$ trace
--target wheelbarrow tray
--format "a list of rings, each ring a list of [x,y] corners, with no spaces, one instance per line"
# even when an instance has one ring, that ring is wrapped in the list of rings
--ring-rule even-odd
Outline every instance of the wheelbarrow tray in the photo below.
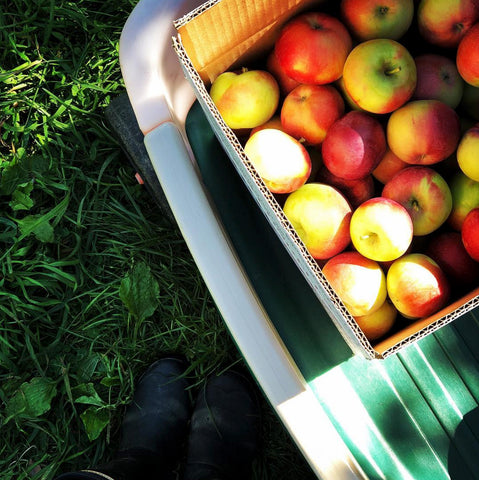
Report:
[[[353,354],[251,197],[216,138],[183,75],[171,46],[172,20],[191,10],[196,2],[141,0],[125,24],[120,45],[120,60],[127,90],[154,170],[191,253],[233,338],[265,395],[319,478],[339,480],[364,478],[377,479],[459,479],[478,478],[479,440],[478,402],[479,398],[479,319],[475,309],[435,333],[382,360],[369,360]]]

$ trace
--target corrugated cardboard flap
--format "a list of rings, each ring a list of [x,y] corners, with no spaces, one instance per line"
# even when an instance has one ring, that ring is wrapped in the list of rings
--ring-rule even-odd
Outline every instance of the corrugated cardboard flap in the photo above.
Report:
[[[287,19],[319,1],[284,0],[257,0],[253,2],[249,0],[213,0],[202,6],[201,10],[177,20],[175,25],[181,38],[183,46],[195,68],[204,82],[210,83],[220,74],[242,59],[247,58],[271,48],[280,29]]]

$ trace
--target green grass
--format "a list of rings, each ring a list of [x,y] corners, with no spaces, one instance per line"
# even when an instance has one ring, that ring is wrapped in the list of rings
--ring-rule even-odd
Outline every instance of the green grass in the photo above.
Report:
[[[184,353],[191,362],[191,374],[198,385],[206,377],[243,362],[228,334],[177,228],[163,217],[146,191],[134,179],[134,173],[105,120],[104,110],[110,100],[124,91],[118,60],[118,43],[122,27],[136,2],[132,0],[8,0],[0,5],[0,423],[1,427],[0,467],[1,479],[51,479],[60,472],[89,467],[114,455],[122,414],[132,395],[135,379],[159,355],[172,351]],[[263,446],[255,466],[255,479],[306,479],[311,473],[267,403],[263,401]]]

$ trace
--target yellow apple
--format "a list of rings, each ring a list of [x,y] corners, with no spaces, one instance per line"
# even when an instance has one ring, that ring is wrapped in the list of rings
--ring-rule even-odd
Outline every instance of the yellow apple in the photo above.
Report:
[[[444,307],[449,297],[450,287],[447,279],[444,273],[437,263],[427,255],[419,253],[412,253],[403,256],[395,261],[390,267],[387,274],[387,288],[390,299],[401,314],[407,318],[420,318],[429,316],[437,312],[440,308]]]
[[[395,322],[398,314],[397,310],[393,304],[386,299],[379,308],[371,313],[364,315],[355,317],[356,321],[368,340],[375,340],[383,336],[391,329]]]
[[[411,244],[413,236],[413,225],[412,220],[405,207],[393,200],[382,197],[374,197],[361,204],[353,213],[350,224],[350,233],[352,242],[357,251],[366,257],[376,261],[387,262],[396,259],[405,253]]]
[[[361,316],[370,314],[380,308],[386,299],[387,294],[386,285],[386,278],[382,269],[378,263],[363,256],[357,252],[351,251],[340,253],[327,261],[322,270],[324,275],[338,296],[344,304],[352,316]]]
[[[479,181],[479,123],[465,132],[461,139],[456,153],[459,166],[466,176],[475,181]]]
[[[286,216],[311,255],[316,259],[328,259],[341,252],[349,245],[350,241],[349,227],[352,210],[346,198],[335,188],[326,184],[313,182],[305,184],[287,197],[283,209]]]
[[[260,70],[245,70],[240,73],[226,72],[219,75],[212,84],[210,91],[210,96],[227,126],[233,129],[247,129],[254,128],[268,121],[274,114],[278,106],[280,93],[278,83],[269,72]]]
[[[304,146],[298,141],[286,133],[275,128],[265,128],[255,132],[246,142],[244,150],[248,158],[268,188],[273,193],[291,193],[303,185],[308,179],[311,172],[311,160],[308,152]]]

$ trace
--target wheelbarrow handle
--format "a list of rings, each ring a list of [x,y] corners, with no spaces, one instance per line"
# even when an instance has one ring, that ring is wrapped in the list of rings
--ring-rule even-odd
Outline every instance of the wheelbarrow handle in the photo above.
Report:
[[[163,190],[192,256],[233,338],[249,365],[261,388],[317,473],[323,473],[325,478],[333,478],[337,480],[356,480],[363,477],[345,445],[323,410],[318,407],[316,398],[291,358],[252,287],[209,199],[184,138],[176,124],[170,121],[166,121],[145,135],[145,145]]]

